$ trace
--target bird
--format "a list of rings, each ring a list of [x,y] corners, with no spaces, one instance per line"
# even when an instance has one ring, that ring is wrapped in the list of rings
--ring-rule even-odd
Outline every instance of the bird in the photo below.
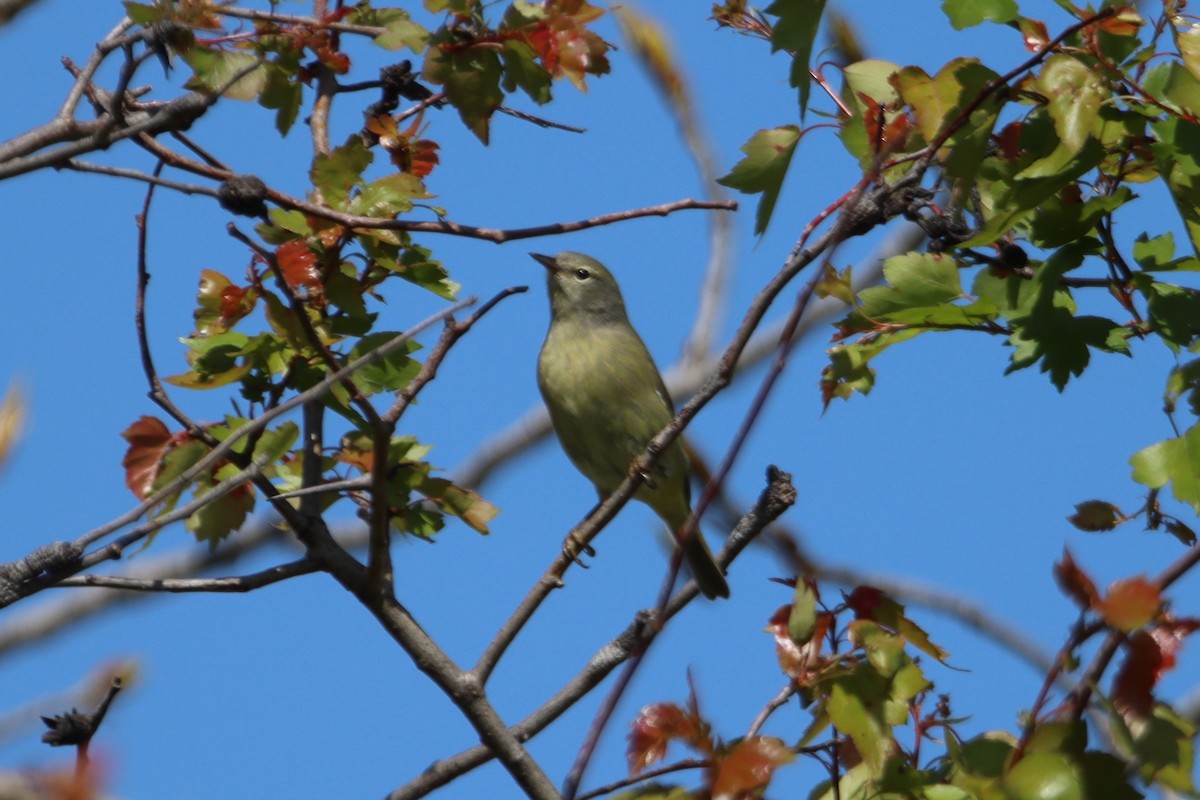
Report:
[[[538,359],[538,385],[557,436],[570,461],[593,485],[602,499],[613,493],[628,475],[632,464],[650,441],[674,419],[674,408],[660,374],[646,346],[630,322],[620,288],[610,271],[595,258],[569,250],[555,255],[529,254],[546,269],[552,320]],[[683,540],[679,536],[691,513],[688,460],[678,438],[660,456],[633,497],[651,507],[671,531],[702,594],[711,599],[729,596],[729,585],[698,528]]]

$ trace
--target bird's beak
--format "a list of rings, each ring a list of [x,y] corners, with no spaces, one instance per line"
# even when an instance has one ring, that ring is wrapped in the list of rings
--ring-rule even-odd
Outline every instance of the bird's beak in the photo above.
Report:
[[[558,272],[561,268],[558,264],[556,259],[552,256],[536,253],[530,253],[530,256],[552,273]]]

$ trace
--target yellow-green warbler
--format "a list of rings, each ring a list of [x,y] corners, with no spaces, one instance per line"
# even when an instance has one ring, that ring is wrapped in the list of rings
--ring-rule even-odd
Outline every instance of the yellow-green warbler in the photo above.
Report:
[[[652,438],[668,425],[675,413],[661,377],[645,345],[629,321],[620,290],[612,274],[596,260],[580,253],[564,252],[554,256],[530,254],[547,269],[552,317],[550,327],[539,357],[538,382],[557,436],[571,461],[594,484],[602,499],[615,491]],[[691,513],[687,458],[678,439],[661,455],[634,497],[650,506],[677,537]],[[709,598],[729,596],[729,586],[698,529],[682,543],[684,557],[702,593]]]

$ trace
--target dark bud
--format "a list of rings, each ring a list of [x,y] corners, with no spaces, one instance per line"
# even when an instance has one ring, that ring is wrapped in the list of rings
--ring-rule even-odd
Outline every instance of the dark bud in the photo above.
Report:
[[[185,49],[189,46],[191,37],[190,31],[174,21],[168,20],[160,20],[152,25],[147,32],[146,41],[148,47],[155,55],[163,66],[165,76],[169,76],[171,67],[170,48]]]
[[[252,175],[239,175],[222,182],[218,189],[219,204],[225,209],[236,215],[251,217],[266,217],[267,208],[265,203],[267,188],[262,180]]]
[[[103,720],[111,703],[122,687],[122,680],[118,677],[114,677],[105,696],[92,714],[83,713],[74,708],[69,712],[51,717],[42,717],[42,721],[50,729],[41,736],[43,742],[52,746],[77,745],[85,745],[90,741]]]
[[[395,64],[382,68],[380,74],[385,98],[398,96],[417,102],[424,100],[432,96],[433,92],[417,81],[416,76],[412,71],[410,61],[405,60]]]
[[[999,255],[999,259],[1003,266],[1012,269],[1021,269],[1029,265],[1029,260],[1027,255],[1023,248],[1015,244],[1010,244],[1003,245]]]
[[[52,746],[65,746],[76,745],[89,741],[95,731],[92,715],[73,710],[69,712],[52,717],[41,717],[42,721],[50,729],[42,735],[42,742]]]

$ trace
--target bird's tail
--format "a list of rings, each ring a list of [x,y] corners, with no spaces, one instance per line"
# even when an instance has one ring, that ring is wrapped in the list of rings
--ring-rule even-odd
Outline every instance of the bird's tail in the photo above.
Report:
[[[709,599],[726,598],[730,596],[730,589],[721,569],[699,530],[692,532],[683,545],[683,554],[689,568],[701,592]]]

